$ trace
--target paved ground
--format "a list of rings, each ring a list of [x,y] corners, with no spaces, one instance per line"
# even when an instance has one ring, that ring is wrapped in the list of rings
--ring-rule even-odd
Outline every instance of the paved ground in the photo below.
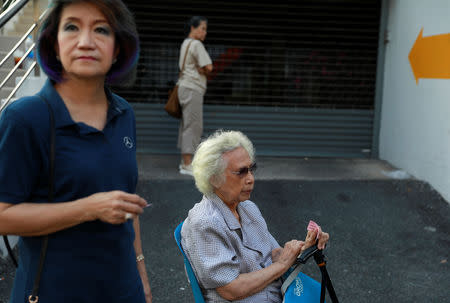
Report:
[[[263,158],[258,160],[258,178],[252,198],[259,206],[273,235],[282,243],[293,238],[304,238],[307,222],[312,219],[319,223],[332,237],[326,252],[329,272],[340,302],[449,302],[449,285],[450,277],[448,260],[450,248],[450,208],[448,203],[436,192],[426,184],[412,178],[399,180],[388,178],[388,174],[403,176],[396,169],[381,161],[357,160]],[[141,217],[143,244],[154,295],[154,302],[193,302],[190,288],[185,277],[181,256],[173,239],[173,230],[185,217],[188,211],[201,197],[190,177],[180,176],[176,171],[177,157],[139,156],[141,179],[137,191],[153,204]],[[14,273],[10,264],[0,259],[0,301],[6,303]],[[317,279],[321,278],[317,267],[312,263],[305,266],[305,272]]]
[[[304,158],[272,157],[257,157],[256,161],[258,165],[256,176],[258,180],[389,180],[391,175],[404,177],[404,173],[396,169],[384,161],[363,159]],[[141,179],[158,180],[187,180],[192,179],[188,176],[180,175],[177,169],[180,160],[178,156],[170,155],[141,155],[138,155],[139,170]]]

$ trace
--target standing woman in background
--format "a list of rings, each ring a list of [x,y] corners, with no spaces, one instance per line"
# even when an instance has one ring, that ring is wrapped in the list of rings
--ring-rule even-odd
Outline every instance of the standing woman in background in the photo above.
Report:
[[[205,17],[199,16],[194,16],[189,21],[187,25],[187,31],[188,35],[181,45],[179,60],[179,67],[182,73],[178,81],[179,88],[178,93],[179,101],[182,108],[182,118],[180,122],[178,141],[178,146],[181,150],[182,159],[179,168],[180,173],[192,175],[192,157],[198,144],[199,144],[203,130],[203,99],[207,86],[207,75],[212,72],[213,68],[211,59],[202,42],[206,39],[208,21]],[[186,54],[185,64],[183,65],[185,54]],[[188,53],[186,52],[189,45]]]
[[[38,267],[43,236],[48,235],[48,247],[39,284],[39,300],[45,303],[87,303],[110,302],[151,303],[152,297],[141,247],[139,219],[147,202],[135,193],[138,177],[136,154],[135,118],[132,108],[126,101],[109,90],[107,84],[122,84],[135,69],[139,51],[139,41],[133,16],[121,0],[58,0],[53,2],[52,10],[44,22],[40,32],[37,47],[38,61],[49,78],[38,95],[22,98],[9,105],[0,116],[0,231],[2,235],[19,235],[19,263],[10,300],[11,303],[28,302]],[[49,201],[49,172],[50,134],[49,109],[43,100],[48,102],[54,115],[55,139],[54,202]]]

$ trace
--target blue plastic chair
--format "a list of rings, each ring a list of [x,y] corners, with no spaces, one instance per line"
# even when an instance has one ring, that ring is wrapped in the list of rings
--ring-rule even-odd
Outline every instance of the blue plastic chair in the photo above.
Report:
[[[183,249],[181,245],[181,231],[183,223],[182,221],[177,227],[174,232],[174,236],[177,244],[183,256],[186,273],[188,278],[188,282],[190,283],[194,298],[196,303],[205,303],[202,292],[198,283],[198,281],[195,275],[191,265],[185,254]]]

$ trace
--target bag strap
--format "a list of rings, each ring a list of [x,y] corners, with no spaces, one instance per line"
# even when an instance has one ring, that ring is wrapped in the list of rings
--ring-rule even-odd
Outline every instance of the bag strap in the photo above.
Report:
[[[49,162],[49,180],[48,199],[49,203],[54,201],[54,188],[55,166],[55,136],[56,138],[55,129],[54,115],[50,105],[46,99],[39,95],[36,95],[47,105],[49,113],[50,127],[50,139]],[[42,243],[39,263],[33,287],[32,294],[28,297],[29,303],[37,303],[39,299],[38,295],[39,289],[40,280],[46,256],[48,245],[49,236],[45,235],[43,238]]]
[[[7,235],[3,235],[3,239],[7,250],[8,254],[10,257],[16,268],[18,267],[18,264],[16,259],[13,254],[13,252],[8,239]]]
[[[181,75],[184,69],[187,56],[189,48],[190,48],[190,46],[194,39],[191,39],[191,40],[188,45],[186,49],[183,61],[182,67],[179,73],[179,77],[181,77]]]
[[[281,287],[281,291],[283,298],[289,286],[295,279],[300,272],[301,270],[302,264],[300,263],[295,266],[295,267],[291,272],[283,283]]]

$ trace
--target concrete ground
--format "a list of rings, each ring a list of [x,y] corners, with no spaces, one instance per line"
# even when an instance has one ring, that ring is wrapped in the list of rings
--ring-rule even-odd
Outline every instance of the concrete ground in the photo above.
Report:
[[[408,176],[385,162],[375,160],[331,159],[265,158],[258,158],[257,182],[251,199],[259,206],[271,232],[281,244],[293,238],[304,239],[308,220],[316,220],[332,237],[325,252],[328,262],[328,270],[340,302],[449,302],[449,285],[450,277],[448,260],[450,248],[450,208],[448,203],[426,183]],[[179,175],[177,171],[178,156],[139,155],[140,180],[137,192],[153,204],[141,217],[143,246],[155,302],[193,302],[191,290],[185,276],[182,259],[173,237],[173,230],[186,216],[188,211],[201,197],[191,177]],[[0,303],[7,302],[14,274],[11,264],[6,260],[0,260]],[[320,273],[316,265],[311,262],[304,267],[304,272],[319,280]]]
[[[271,157],[257,157],[256,161],[258,166],[256,175],[257,180],[386,180],[391,179],[391,176],[405,177],[405,173],[396,169],[384,161],[367,159],[306,158]],[[157,180],[189,180],[191,177],[178,174],[179,156],[173,155],[152,155],[138,154],[138,161],[139,171],[141,179]]]

